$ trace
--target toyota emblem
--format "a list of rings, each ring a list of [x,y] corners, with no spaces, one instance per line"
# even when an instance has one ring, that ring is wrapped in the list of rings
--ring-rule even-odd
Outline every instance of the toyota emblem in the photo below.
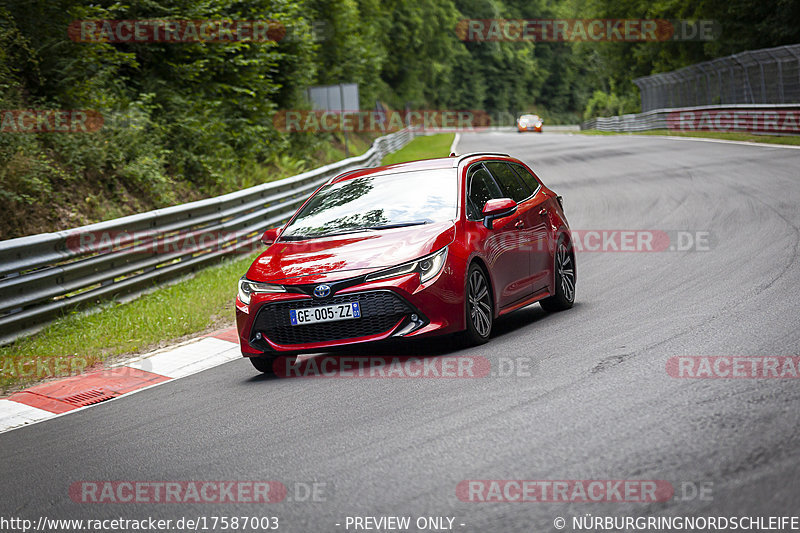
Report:
[[[314,296],[318,298],[324,298],[330,295],[331,289],[329,285],[323,284],[315,287],[313,291]]]

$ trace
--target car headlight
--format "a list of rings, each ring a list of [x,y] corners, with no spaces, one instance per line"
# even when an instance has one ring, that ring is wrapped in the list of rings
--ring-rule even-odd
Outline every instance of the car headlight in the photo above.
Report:
[[[238,282],[238,296],[241,302],[245,304],[249,304],[253,293],[279,293],[286,292],[285,288],[280,285],[256,282],[250,281],[243,277]]]
[[[420,282],[423,283],[435,277],[441,270],[445,262],[447,255],[447,249],[446,247],[434,253],[414,261],[371,274],[366,277],[366,281],[371,281],[395,277],[416,272],[420,274]]]

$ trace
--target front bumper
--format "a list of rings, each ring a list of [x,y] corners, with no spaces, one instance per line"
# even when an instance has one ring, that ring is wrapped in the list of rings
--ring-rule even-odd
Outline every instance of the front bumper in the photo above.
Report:
[[[326,283],[334,289],[329,297],[317,298],[313,296],[314,283],[298,285],[284,285],[288,293],[254,294],[249,305],[236,301],[237,325],[243,356],[257,356],[270,353],[315,351],[343,345],[384,340],[393,337],[417,337],[455,332],[464,329],[463,278],[459,283],[449,260],[440,273],[426,284],[419,284],[419,274],[413,273],[395,278],[366,282],[364,276]],[[358,301],[362,318],[292,326],[289,319],[289,310],[343,303]]]

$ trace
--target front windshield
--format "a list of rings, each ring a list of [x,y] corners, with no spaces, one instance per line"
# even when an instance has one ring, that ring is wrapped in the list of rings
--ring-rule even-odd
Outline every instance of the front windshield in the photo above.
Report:
[[[457,174],[454,168],[437,170],[413,171],[386,175],[360,177],[332,184],[323,188],[306,204],[298,215],[281,235],[281,240],[299,240],[362,231],[384,229],[452,220],[456,217],[457,193]]]

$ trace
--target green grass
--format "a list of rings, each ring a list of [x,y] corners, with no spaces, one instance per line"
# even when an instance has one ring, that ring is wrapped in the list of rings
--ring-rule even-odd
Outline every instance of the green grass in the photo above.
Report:
[[[453,141],[455,134],[451,133],[443,133],[427,136],[422,136],[414,138],[410,143],[400,150],[387,156],[382,160],[382,164],[386,165],[424,159],[448,156],[450,147]]]
[[[167,286],[127,303],[113,303],[92,314],[75,312],[60,319],[36,334],[0,348],[0,389],[5,392],[42,379],[78,373],[84,369],[120,355],[145,352],[206,331],[234,325],[234,302],[237,281],[253,261],[255,253],[223,261],[215,266],[204,269],[189,279]]]
[[[738,141],[788,145],[800,145],[800,136],[784,136],[762,135],[740,132],[709,132],[705,131],[687,132],[681,132],[669,130],[654,130],[632,133],[610,132],[595,130],[583,130],[577,133],[588,135],[652,135],[682,137],[694,137]]]

